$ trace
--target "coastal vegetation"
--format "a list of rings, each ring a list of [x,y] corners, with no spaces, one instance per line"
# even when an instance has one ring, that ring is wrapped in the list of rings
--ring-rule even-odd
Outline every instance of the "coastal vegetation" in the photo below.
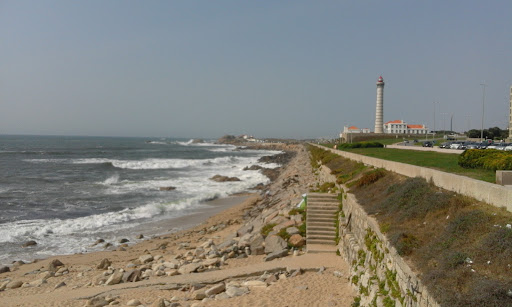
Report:
[[[368,214],[376,218],[382,231],[399,254],[410,263],[415,269],[430,292],[442,306],[502,306],[510,303],[512,260],[512,214],[504,209],[495,207],[455,193],[444,190],[420,178],[410,178],[380,169],[365,168],[360,170],[357,176],[352,176],[344,183]],[[376,279],[381,289],[379,294],[386,305],[393,305],[394,300],[403,301],[396,282],[395,272],[388,271],[384,279]],[[341,157],[332,157],[330,152],[322,149],[316,150],[310,147],[312,159],[319,161],[328,156],[326,167],[337,165],[336,172],[332,171],[338,177],[352,173],[354,168],[343,169],[340,164],[351,165],[348,159]],[[375,260],[381,259],[383,249],[375,235],[369,231],[365,240],[366,248]],[[361,284],[359,294],[365,296],[369,289]],[[361,260],[351,264],[356,267],[361,265],[366,256],[361,254]],[[351,280],[357,284],[362,277],[354,275]],[[354,306],[359,306],[360,296],[354,302]]]
[[[458,161],[458,165],[464,168],[473,169],[482,169],[491,171],[500,170],[512,170],[512,153],[508,151],[494,150],[496,149],[481,150],[471,149],[463,152],[459,157]]]

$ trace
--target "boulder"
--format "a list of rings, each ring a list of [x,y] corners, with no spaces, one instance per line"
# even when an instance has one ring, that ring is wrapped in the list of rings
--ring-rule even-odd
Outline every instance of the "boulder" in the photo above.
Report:
[[[287,243],[281,237],[277,236],[268,236],[265,240],[265,253],[267,254],[281,251],[287,247]]]
[[[178,272],[181,274],[188,274],[197,271],[197,269],[201,267],[203,265],[199,263],[192,263],[183,266],[179,268]]]
[[[290,235],[299,234],[300,231],[299,230],[297,227],[288,227],[287,229],[286,227],[286,232]]]
[[[201,289],[194,291],[192,294],[192,299],[197,300],[201,300],[205,298],[206,298],[205,289]]]
[[[239,178],[235,177],[231,177],[219,175],[216,175],[210,178],[210,180],[217,182],[227,182],[242,181]]]
[[[108,258],[104,258],[100,263],[100,264],[97,265],[96,269],[101,270],[106,270],[110,267],[112,263],[111,262]]]
[[[274,259],[283,257],[288,255],[288,250],[286,249],[282,249],[284,250],[274,252],[267,255],[264,259],[264,261],[269,261]]]
[[[166,307],[166,304],[164,299],[162,298],[160,298],[156,300],[151,304],[151,307]]]
[[[104,243],[106,241],[103,239],[99,239],[96,241],[95,242],[93,245],[93,246],[101,243]]]
[[[143,239],[144,237],[144,235],[142,234],[140,234],[136,236],[136,239]]]
[[[6,288],[9,289],[13,289],[20,288],[23,284],[23,282],[19,281],[12,281],[8,283],[7,282]]]
[[[247,234],[252,232],[253,230],[253,225],[247,224],[243,226],[238,230],[237,229],[237,234],[240,238],[241,237]]]
[[[66,283],[63,281],[55,285],[54,289],[58,289],[58,288],[66,286]]]
[[[22,246],[23,248],[37,245],[37,242],[33,240],[32,240],[25,242]]]
[[[91,299],[87,301],[86,306],[100,307],[108,305],[110,303],[104,298],[106,297],[99,296],[101,297],[96,297]]]
[[[226,289],[225,285],[224,283],[220,283],[210,288],[205,291],[206,296],[209,296],[218,294],[225,291]]]
[[[122,244],[128,242],[129,242],[129,240],[125,238],[123,238],[118,241],[121,245]]]
[[[107,285],[114,285],[119,283],[122,281],[124,273],[120,270],[116,270],[107,280],[105,283]]]
[[[295,234],[291,236],[288,241],[293,247],[301,247],[305,245],[305,239],[299,234]]]
[[[57,272],[59,267],[64,266],[64,264],[60,261],[58,259],[54,259],[49,263],[47,267],[48,271],[53,272]]]
[[[265,240],[262,235],[258,233],[251,238],[249,246],[250,246],[250,250],[252,255],[260,255],[264,254],[264,248],[263,244],[265,241]]]
[[[295,226],[295,221],[291,220],[287,220],[273,227],[274,232],[275,231],[279,231],[284,228],[289,228],[287,227]]]
[[[3,273],[10,272],[10,268],[6,266],[2,266],[4,267],[0,267],[0,273]]]
[[[149,254],[145,254],[147,255],[143,255],[139,257],[139,261],[143,264],[153,261],[153,256]]]
[[[128,306],[138,306],[142,304],[139,300],[135,299],[133,299],[129,301],[125,304]]]
[[[247,287],[243,287],[229,286],[226,290],[226,294],[230,297],[235,297],[243,295],[249,293],[249,289]]]

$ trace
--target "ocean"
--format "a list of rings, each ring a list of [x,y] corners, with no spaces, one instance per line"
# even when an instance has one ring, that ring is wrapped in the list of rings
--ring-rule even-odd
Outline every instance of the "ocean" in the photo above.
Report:
[[[92,246],[97,239],[101,238],[109,242],[116,242],[122,238],[127,238],[133,243],[137,234],[141,233],[157,235],[173,230],[179,230],[179,219],[206,210],[210,200],[250,190],[260,183],[268,183],[269,179],[257,170],[242,170],[254,164],[273,169],[280,165],[259,163],[258,159],[266,155],[276,155],[278,151],[241,149],[231,145],[220,145],[210,141],[195,144],[190,140],[161,138],[79,137],[63,136],[0,136],[0,264],[5,265],[17,260],[29,261],[54,255],[87,252],[105,249],[102,245]],[[238,177],[241,181],[217,182],[208,179],[217,174],[225,176]],[[34,246],[22,247],[24,243],[32,240],[38,243]],[[169,186],[176,189],[160,190]]]

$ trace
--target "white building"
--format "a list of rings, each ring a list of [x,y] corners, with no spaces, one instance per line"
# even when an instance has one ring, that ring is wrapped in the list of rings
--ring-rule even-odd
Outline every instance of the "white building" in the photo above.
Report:
[[[426,126],[424,125],[414,125],[408,124],[402,120],[393,120],[395,121],[390,121],[385,123],[384,126],[384,133],[391,134],[427,134],[428,130]]]
[[[368,128],[363,128],[361,129],[355,126],[353,126],[347,127],[349,126],[344,126],[343,134],[344,133],[370,133],[370,129]]]

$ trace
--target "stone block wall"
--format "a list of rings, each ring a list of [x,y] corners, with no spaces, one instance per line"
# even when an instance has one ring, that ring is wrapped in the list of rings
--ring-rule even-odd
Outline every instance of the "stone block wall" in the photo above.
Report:
[[[380,230],[378,222],[366,213],[364,209],[358,203],[354,195],[346,193],[343,200],[343,212],[339,217],[339,232],[340,240],[338,246],[340,254],[350,266],[350,280],[360,296],[360,306],[406,306],[435,307],[439,306],[409,266],[402,258]],[[323,166],[320,170],[319,177],[326,182],[335,180],[335,176],[331,175],[329,169]]]

